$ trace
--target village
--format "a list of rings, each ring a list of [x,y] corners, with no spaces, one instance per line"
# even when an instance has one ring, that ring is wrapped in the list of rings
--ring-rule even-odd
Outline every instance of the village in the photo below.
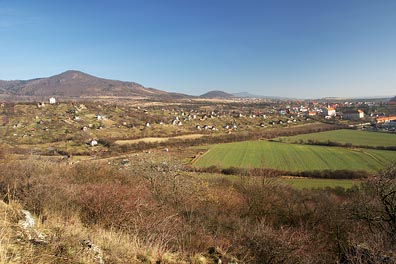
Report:
[[[66,153],[71,151],[75,154],[81,154],[105,152],[110,142],[133,142],[162,140],[164,138],[184,138],[189,140],[203,136],[220,137],[225,134],[233,134],[254,133],[274,128],[283,129],[317,123],[330,124],[373,131],[395,131],[396,117],[395,105],[393,101],[386,102],[380,101],[359,101],[345,102],[333,101],[249,99],[244,98],[209,100],[179,100],[173,103],[165,102],[149,102],[136,100],[130,102],[116,103],[107,101],[97,102],[70,101],[59,98],[52,97],[39,102],[21,103],[2,102],[0,110],[0,131],[4,142],[13,146],[17,146],[26,151],[35,151],[42,154],[61,153]]]

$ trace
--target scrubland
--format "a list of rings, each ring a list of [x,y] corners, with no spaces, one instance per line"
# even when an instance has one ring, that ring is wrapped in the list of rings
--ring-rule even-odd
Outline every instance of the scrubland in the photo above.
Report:
[[[18,161],[3,152],[0,164],[1,223],[0,238],[0,263],[219,263],[219,258],[224,263],[391,263],[396,261],[395,250],[396,226],[394,220],[396,216],[396,173],[394,165],[348,189],[336,188],[298,190],[278,183],[273,178],[244,176],[233,176],[234,180],[223,178],[208,178],[196,177],[197,172],[186,171],[177,161],[158,155],[143,153],[129,157],[129,163],[122,166],[109,165],[107,161],[84,161],[74,164],[50,161],[32,156]],[[43,242],[28,235],[20,224],[23,219],[22,209],[30,211],[36,220],[35,234],[46,234]],[[100,254],[92,248],[100,248]]]

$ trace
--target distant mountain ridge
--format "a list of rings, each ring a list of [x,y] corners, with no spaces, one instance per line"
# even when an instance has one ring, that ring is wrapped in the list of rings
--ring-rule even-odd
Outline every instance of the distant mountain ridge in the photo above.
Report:
[[[200,95],[201,98],[232,98],[235,96],[229,93],[223,92],[225,91],[213,90],[215,91],[210,91],[204,94]]]
[[[145,97],[170,96],[182,96],[184,95],[169,93],[164,91],[151,88],[147,88],[135,82],[127,82],[115,80],[111,80],[97,77],[78,71],[70,70],[50,77],[27,80],[0,81],[0,94],[19,96],[61,96],[65,97],[100,96],[141,96]]]
[[[260,95],[252,94],[248,92],[237,92],[239,93],[234,93],[232,94],[236,97],[245,98],[261,98],[265,96]]]

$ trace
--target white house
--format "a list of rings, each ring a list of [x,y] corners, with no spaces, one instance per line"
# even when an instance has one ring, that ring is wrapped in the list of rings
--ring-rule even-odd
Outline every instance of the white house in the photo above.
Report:
[[[336,110],[334,108],[330,107],[328,108],[326,108],[324,112],[325,114],[326,115],[331,117],[336,116]]]
[[[89,145],[93,147],[94,146],[98,145],[98,141],[93,139],[93,141],[92,139],[89,143]]]
[[[49,103],[52,104],[56,104],[56,99],[53,97],[52,96],[49,100]]]

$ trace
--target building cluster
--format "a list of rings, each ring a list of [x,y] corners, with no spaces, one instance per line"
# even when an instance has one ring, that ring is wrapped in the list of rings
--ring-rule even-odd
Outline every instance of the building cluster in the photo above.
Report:
[[[53,97],[28,107],[36,107],[34,111],[29,110],[21,111],[19,116],[14,114],[14,110],[18,108],[28,108],[27,104],[14,104],[12,112],[6,103],[1,103],[0,114],[0,125],[9,127],[6,131],[12,131],[11,137],[16,139],[20,137],[30,139],[38,138],[66,137],[67,134],[82,137],[90,147],[101,145],[104,141],[98,138],[105,138],[108,134],[113,138],[115,134],[121,138],[158,137],[162,137],[195,133],[203,134],[216,133],[231,133],[243,131],[252,131],[269,127],[284,127],[318,121],[329,122],[341,122],[352,125],[361,124],[368,124],[368,126],[392,131],[396,129],[396,115],[394,110],[381,102],[346,102],[304,101],[245,101],[232,104],[222,104],[204,103],[172,105],[134,105],[98,104],[60,103]],[[11,114],[5,115],[8,110]]]

